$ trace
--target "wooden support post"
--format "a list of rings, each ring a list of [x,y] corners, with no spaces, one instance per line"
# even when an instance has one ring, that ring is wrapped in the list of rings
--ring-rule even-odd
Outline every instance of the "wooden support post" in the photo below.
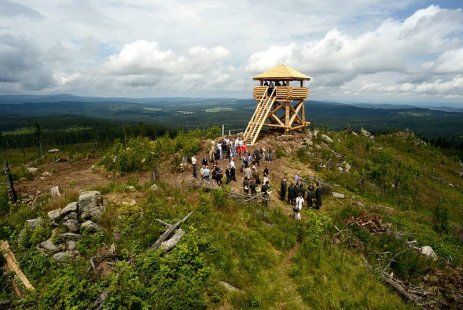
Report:
[[[4,160],[3,165],[3,170],[6,180],[8,193],[8,197],[10,201],[10,202],[15,203],[17,200],[17,194],[14,188],[13,180],[9,169],[8,161]]]
[[[301,101],[302,106],[301,113],[302,123],[305,124],[305,109],[304,100]]]

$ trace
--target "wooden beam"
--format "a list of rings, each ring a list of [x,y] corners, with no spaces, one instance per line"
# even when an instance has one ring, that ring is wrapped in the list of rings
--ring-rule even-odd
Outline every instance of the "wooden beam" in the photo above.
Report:
[[[265,123],[264,125],[270,127],[280,128],[289,129],[287,126],[278,124],[269,123]]]
[[[6,272],[14,272],[21,281],[25,288],[29,290],[34,290],[34,288],[27,278],[23,273],[19,266],[19,265],[7,241],[0,241],[0,250],[5,260],[5,265],[4,267]],[[15,282],[13,282],[13,286],[16,293],[20,295],[20,291]]]
[[[271,114],[271,117],[279,123],[280,125],[285,126],[283,122],[274,114]]]
[[[303,105],[303,104],[304,103],[300,102],[297,107],[294,111],[294,113],[291,118],[289,124],[289,126],[292,126],[292,124],[294,121],[297,116],[298,118],[298,115],[297,115],[301,109]]]
[[[293,127],[289,128],[289,131],[296,130],[306,127],[308,125],[300,125]]]

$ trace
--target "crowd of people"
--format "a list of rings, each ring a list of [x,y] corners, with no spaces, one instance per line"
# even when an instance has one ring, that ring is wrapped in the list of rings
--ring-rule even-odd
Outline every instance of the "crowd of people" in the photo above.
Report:
[[[193,169],[193,178],[200,178],[205,182],[215,181],[217,185],[228,184],[232,182],[237,182],[237,168],[243,177],[242,187],[244,195],[252,196],[261,198],[265,205],[268,206],[271,190],[269,177],[270,173],[269,165],[273,159],[273,151],[271,147],[266,147],[256,148],[252,151],[247,147],[245,142],[238,137],[231,139],[226,137],[217,142],[212,140],[208,155],[201,159],[201,167],[198,174],[198,160],[195,155],[191,157],[191,162]],[[293,181],[289,185],[286,176],[281,182],[279,197],[282,201],[286,201],[293,205],[294,217],[301,220],[301,210],[306,202],[308,208],[320,209],[322,202],[322,191],[319,183],[316,184],[316,188],[313,184],[306,185],[303,178],[296,174]],[[223,168],[226,161],[225,173]],[[260,172],[263,167],[262,174]]]

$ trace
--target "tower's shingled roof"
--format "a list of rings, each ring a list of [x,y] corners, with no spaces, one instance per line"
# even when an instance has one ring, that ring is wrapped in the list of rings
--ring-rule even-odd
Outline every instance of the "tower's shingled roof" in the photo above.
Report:
[[[253,80],[274,80],[278,79],[285,80],[310,80],[310,77],[284,64],[280,64],[269,70],[254,76]]]

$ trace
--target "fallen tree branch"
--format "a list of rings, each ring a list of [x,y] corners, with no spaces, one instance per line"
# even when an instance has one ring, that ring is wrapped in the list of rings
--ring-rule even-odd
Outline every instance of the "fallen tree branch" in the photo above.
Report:
[[[170,238],[166,241],[162,242],[161,247],[161,249],[164,251],[162,252],[167,252],[173,249],[184,235],[184,232],[180,227],[171,238]]]
[[[169,228],[169,227],[173,226],[172,225],[166,222],[161,220],[162,219],[156,219],[156,221],[165,226]]]
[[[26,289],[30,290],[34,290],[34,288],[27,278],[23,273],[19,266],[19,265],[7,241],[0,241],[0,251],[3,255],[5,262],[4,268],[7,273],[11,272],[15,273]],[[12,281],[13,287],[17,295],[20,296],[21,292],[14,279]]]
[[[193,212],[190,212],[189,214],[184,217],[184,218],[173,225],[170,226],[156,241],[150,248],[150,250],[155,250],[159,248],[164,241],[168,239],[173,232],[183,223],[186,221]]]

